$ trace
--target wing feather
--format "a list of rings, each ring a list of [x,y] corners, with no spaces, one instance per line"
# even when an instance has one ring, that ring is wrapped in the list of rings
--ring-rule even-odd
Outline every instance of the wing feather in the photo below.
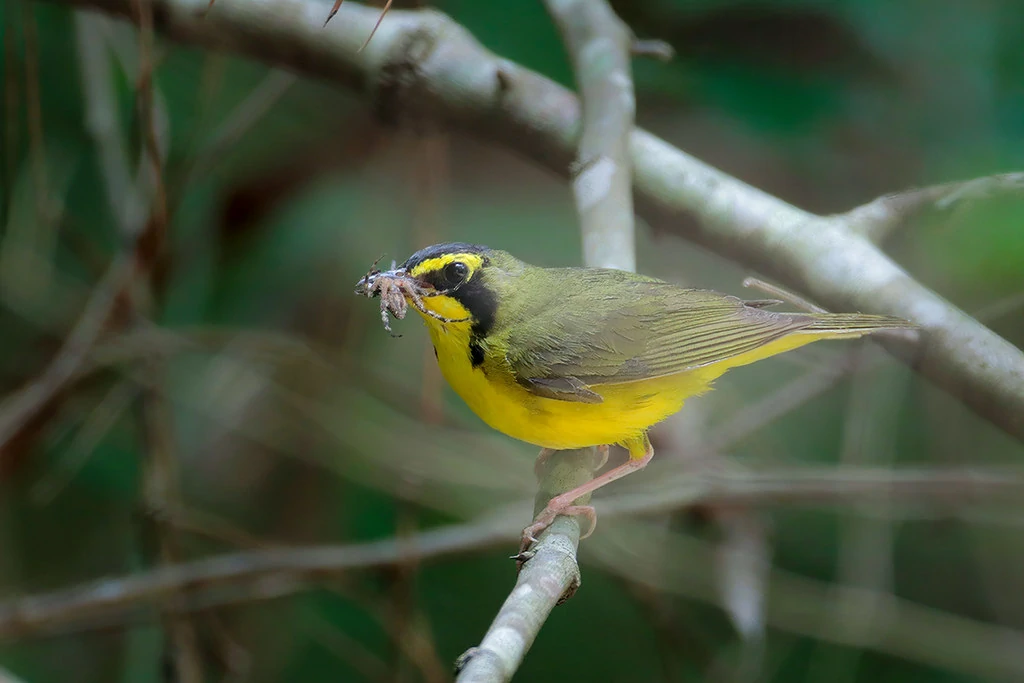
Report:
[[[684,372],[746,353],[787,334],[812,325],[816,320],[809,315],[768,312],[762,308],[768,303],[759,300],[749,305],[737,298],[707,290],[686,289],[638,276],[633,280],[616,271],[579,271],[573,285],[559,289],[556,301],[546,301],[540,310],[530,312],[528,325],[510,325],[505,335],[506,362],[519,383],[543,395],[564,400],[594,400],[586,386],[632,382]],[[607,273],[616,273],[614,292],[596,298],[592,292],[602,290],[600,278]]]

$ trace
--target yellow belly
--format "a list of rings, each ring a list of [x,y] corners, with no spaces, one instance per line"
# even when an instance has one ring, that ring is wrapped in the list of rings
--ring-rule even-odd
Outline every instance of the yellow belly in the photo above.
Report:
[[[642,456],[646,446],[644,435],[647,429],[680,409],[687,398],[698,395],[710,389],[712,382],[730,368],[749,363],[798,347],[829,335],[793,334],[766,345],[752,352],[693,370],[669,376],[626,383],[599,385],[590,388],[604,398],[602,403],[583,403],[557,400],[535,395],[516,382],[510,373],[502,369],[498,360],[490,359],[482,365],[473,368],[467,352],[469,337],[468,325],[451,324],[441,325],[427,323],[442,373],[454,390],[484,422],[493,428],[514,438],[542,447],[561,450],[608,444],[622,444],[636,457]]]

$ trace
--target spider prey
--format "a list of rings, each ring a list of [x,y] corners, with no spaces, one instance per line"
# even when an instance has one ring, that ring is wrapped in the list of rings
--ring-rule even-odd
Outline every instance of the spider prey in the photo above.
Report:
[[[447,294],[449,290],[437,290],[425,288],[422,284],[409,276],[405,269],[397,268],[393,260],[389,271],[382,271],[377,268],[378,259],[356,285],[355,293],[372,298],[379,295],[381,301],[380,305],[381,317],[384,328],[393,337],[401,337],[391,331],[389,313],[399,319],[404,319],[408,309],[407,298],[422,313],[445,323],[462,322],[467,318],[448,318],[426,308],[422,298]]]

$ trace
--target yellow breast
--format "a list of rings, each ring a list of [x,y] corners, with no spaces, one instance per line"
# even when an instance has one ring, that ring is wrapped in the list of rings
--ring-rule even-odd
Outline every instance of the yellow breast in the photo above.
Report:
[[[483,364],[473,367],[469,354],[470,326],[466,323],[433,324],[428,320],[428,326],[441,371],[454,390],[482,420],[495,429],[525,442],[552,449],[570,449],[605,444],[621,444],[642,454],[644,450],[643,433],[647,428],[679,410],[685,399],[707,389],[710,379],[696,373],[622,384],[591,387],[604,398],[602,403],[582,403],[558,400],[537,396],[518,384],[503,363],[504,359],[489,353]]]

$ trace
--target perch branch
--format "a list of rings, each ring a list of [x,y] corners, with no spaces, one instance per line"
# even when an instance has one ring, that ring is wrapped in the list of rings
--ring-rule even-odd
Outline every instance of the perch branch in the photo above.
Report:
[[[636,205],[641,215],[662,230],[678,234],[774,278],[834,310],[857,310],[903,316],[925,327],[920,343],[892,341],[887,343],[919,371],[994,424],[1019,439],[1024,439],[1024,353],[912,278],[866,238],[851,230],[848,215],[825,217],[806,212],[700,162],[645,131],[634,130],[631,141]],[[323,4],[312,2],[283,3],[278,0],[219,0],[206,15],[207,0],[153,0],[157,30],[176,41],[239,53],[358,91],[368,98],[382,117],[393,122],[434,120],[507,146],[566,176],[576,155],[580,118],[576,96],[542,76],[489,53],[464,29],[436,10],[391,11],[366,49],[360,52],[361,40],[377,21],[379,11],[347,2],[328,30],[322,30]],[[62,0],[68,4],[102,10],[131,20],[130,0]]]
[[[560,516],[541,535],[529,553],[529,559],[523,563],[516,583],[478,646],[466,651],[457,661],[458,683],[481,683],[510,680],[554,607],[577,590],[581,582],[577,560],[580,526],[578,517]],[[593,477],[594,448],[571,451],[562,451],[548,460],[546,470],[540,478],[534,509],[541,510],[552,497],[589,481]]]

